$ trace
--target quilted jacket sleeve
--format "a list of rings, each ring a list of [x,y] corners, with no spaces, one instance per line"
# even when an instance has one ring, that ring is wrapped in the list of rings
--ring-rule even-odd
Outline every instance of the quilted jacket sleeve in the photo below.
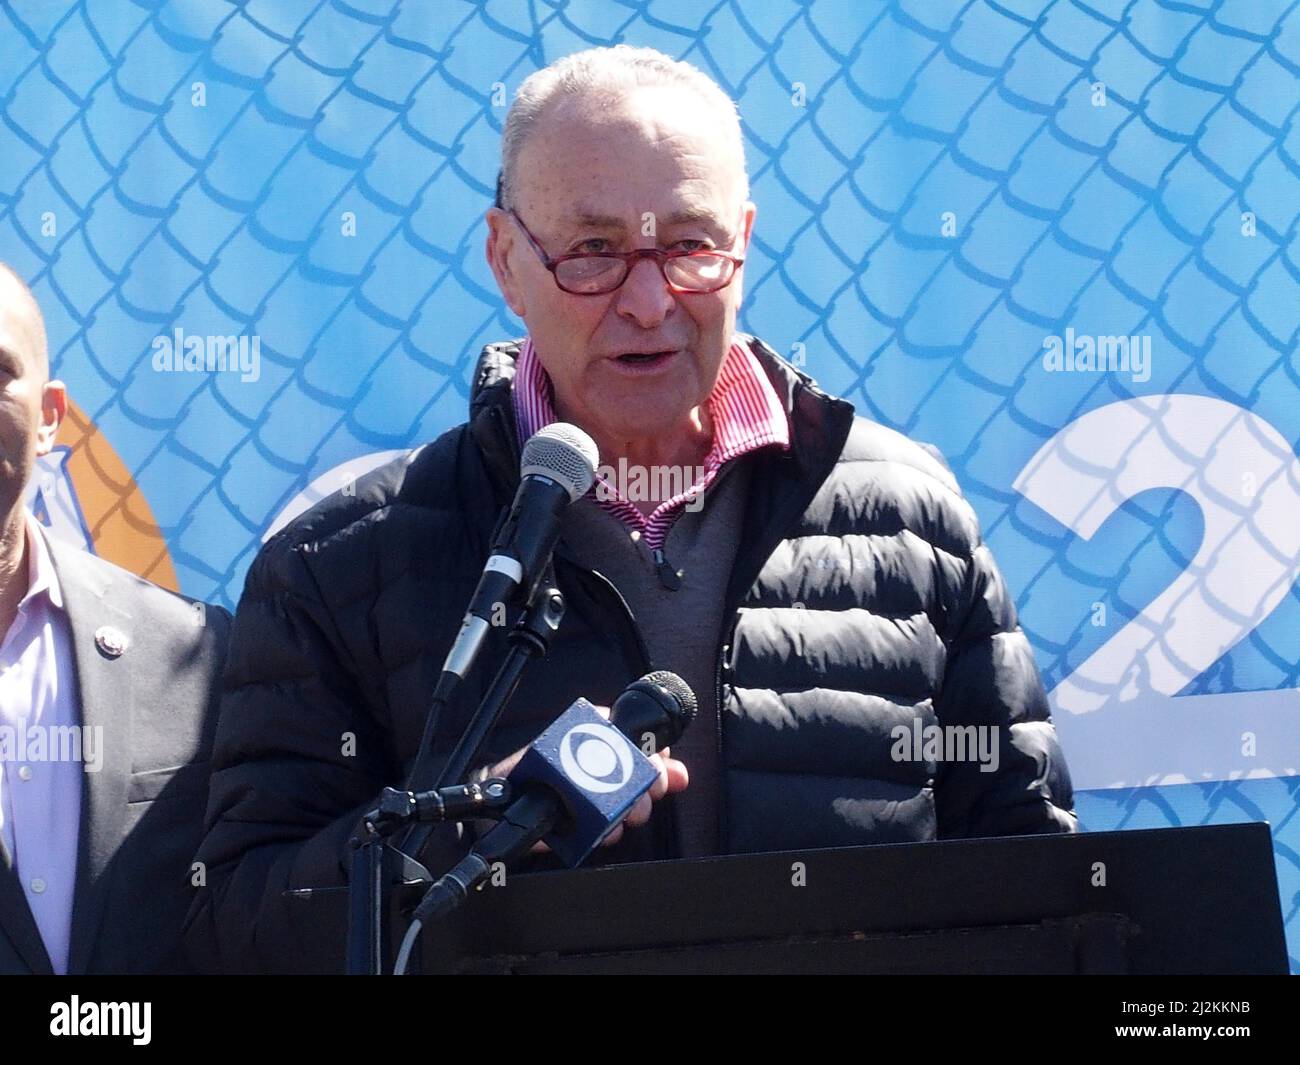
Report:
[[[939,837],[944,838],[1068,832],[1078,831],[1069,772],[1049,715],[1049,706],[1027,638],[1019,626],[1015,606],[987,545],[980,539],[967,560],[954,560],[948,661],[943,684],[935,707],[942,725],[976,725],[988,729],[997,751],[996,770],[973,759],[942,764],[935,784]]]
[[[277,536],[265,546],[251,568],[233,626],[216,738],[205,838],[197,857],[207,884],[199,892],[187,920],[187,945],[195,964],[205,971],[343,972],[345,893],[337,889],[308,899],[285,894],[293,888],[343,888],[350,854],[348,840],[384,786],[401,782],[383,726],[359,689],[355,670],[300,548]],[[425,851],[448,849],[447,866],[459,851],[451,828]]]

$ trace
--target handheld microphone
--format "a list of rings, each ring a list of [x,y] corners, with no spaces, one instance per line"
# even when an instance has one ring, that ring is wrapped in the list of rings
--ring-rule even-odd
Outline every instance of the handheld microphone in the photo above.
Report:
[[[688,684],[678,675],[669,671],[661,670],[649,673],[630,684],[616,699],[611,709],[611,723],[640,747],[643,754],[649,755],[675,743],[695,717],[698,709],[696,696]]]
[[[648,756],[676,741],[697,710],[694,693],[678,675],[662,671],[644,676],[627,687],[615,700],[607,722],[582,698],[536,738],[508,778],[514,789],[537,787],[560,799],[555,824],[541,837],[565,864],[575,868],[589,856],[657,779],[658,773],[649,765]]]
[[[559,537],[561,517],[566,508],[587,493],[593,483],[600,453],[591,437],[575,425],[553,422],[529,438],[522,451],[521,478],[512,507],[498,532],[459,631],[446,658],[438,688],[443,689],[464,677],[475,659],[489,629],[498,604],[531,601]]]
[[[534,741],[507,780],[521,796],[451,871],[439,878],[414,913],[420,923],[457,906],[474,886],[488,877],[495,862],[511,863],[542,839],[569,867],[577,866],[617,827],[636,800],[653,786],[659,776],[638,744],[652,745],[650,754],[676,741],[696,714],[697,701],[690,687],[676,674],[659,670],[631,683],[615,701],[607,722],[586,699],[578,699]]]

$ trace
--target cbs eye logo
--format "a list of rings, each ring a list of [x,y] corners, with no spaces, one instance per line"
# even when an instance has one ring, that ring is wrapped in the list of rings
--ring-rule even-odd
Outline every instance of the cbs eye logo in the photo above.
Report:
[[[610,726],[591,723],[583,723],[575,726],[566,733],[559,745],[561,767],[570,780],[586,791],[598,793],[611,793],[623,788],[631,778],[633,771],[632,754],[628,744],[618,732]]]

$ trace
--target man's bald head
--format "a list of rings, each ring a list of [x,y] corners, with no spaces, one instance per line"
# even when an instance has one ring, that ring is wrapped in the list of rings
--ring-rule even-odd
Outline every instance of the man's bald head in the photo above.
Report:
[[[11,352],[29,363],[39,380],[43,382],[49,379],[48,345],[43,315],[32,291],[22,277],[7,263],[0,261],[0,343],[17,345],[23,349]]]

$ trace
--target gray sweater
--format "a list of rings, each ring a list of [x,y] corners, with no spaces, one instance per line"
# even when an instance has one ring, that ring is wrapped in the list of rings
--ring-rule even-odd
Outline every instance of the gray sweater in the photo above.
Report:
[[[588,496],[569,508],[563,521],[562,538],[577,561],[607,577],[626,599],[646,643],[654,668],[677,672],[695,692],[700,706],[697,718],[671,750],[671,755],[685,764],[691,777],[687,788],[676,796],[683,857],[707,856],[717,853],[719,788],[717,759],[718,727],[714,669],[726,589],[737,547],[751,466],[742,456],[727,463],[710,485],[698,509],[683,511],[670,529],[663,548],[664,559],[681,575],[679,588],[670,591],[660,579],[657,562],[643,540]]]

